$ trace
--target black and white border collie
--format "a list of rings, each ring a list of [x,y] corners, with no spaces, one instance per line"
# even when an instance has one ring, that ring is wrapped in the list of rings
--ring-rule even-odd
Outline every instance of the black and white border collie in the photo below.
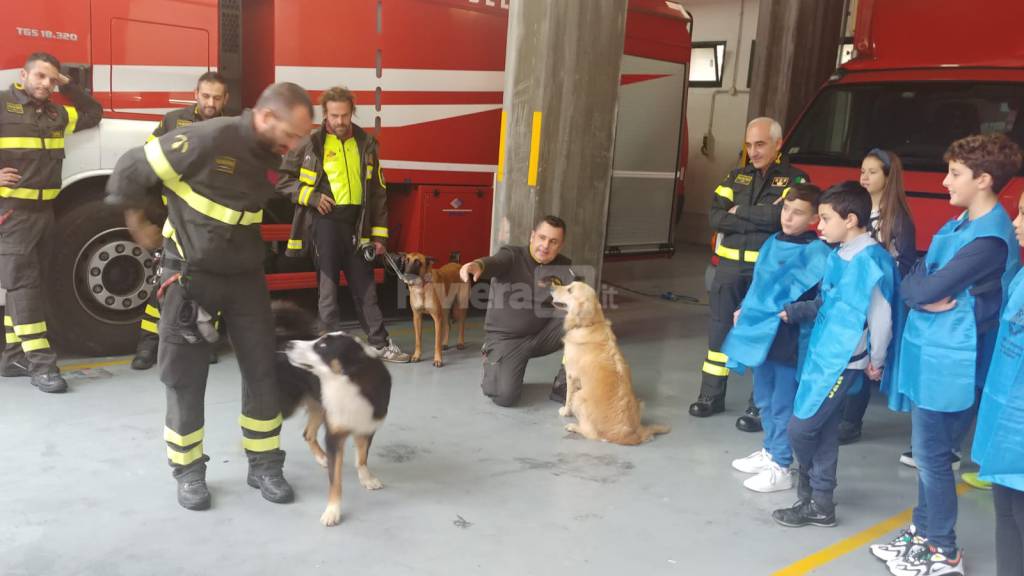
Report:
[[[278,352],[275,362],[276,378],[282,415],[287,418],[301,405],[305,405],[309,417],[303,435],[316,461],[328,469],[330,484],[327,506],[320,519],[324,526],[338,525],[341,517],[342,469],[344,444],[349,436],[353,437],[357,451],[356,464],[360,485],[369,490],[381,489],[383,485],[367,468],[368,453],[375,433],[385,419],[390,399],[391,379],[388,370],[375,349],[342,332],[320,334],[317,324],[311,315],[294,305],[274,303],[274,314]],[[318,444],[317,433],[322,425],[326,428],[324,449]]]

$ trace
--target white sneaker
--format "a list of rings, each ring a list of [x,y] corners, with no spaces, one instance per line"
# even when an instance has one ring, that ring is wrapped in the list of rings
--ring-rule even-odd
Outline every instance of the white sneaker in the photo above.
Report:
[[[775,492],[788,490],[793,488],[795,484],[794,474],[789,469],[785,469],[774,462],[770,462],[768,468],[744,481],[743,485],[748,489],[756,492],[765,493]]]
[[[772,461],[771,455],[766,450],[762,449],[744,458],[737,459],[732,461],[732,467],[741,472],[751,474],[756,474],[768,469]]]

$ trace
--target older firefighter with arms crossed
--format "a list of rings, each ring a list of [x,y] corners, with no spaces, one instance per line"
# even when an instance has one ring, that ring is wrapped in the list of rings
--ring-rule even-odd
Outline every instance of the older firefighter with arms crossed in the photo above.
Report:
[[[6,377],[31,376],[31,383],[43,392],[65,392],[67,386],[56,364],[56,355],[51,348],[47,336],[41,278],[42,247],[54,221],[53,203],[61,189],[65,136],[98,125],[102,117],[102,106],[61,74],[59,61],[51,55],[39,52],[30,55],[20,73],[20,80],[0,95],[0,189],[0,286],[7,290],[4,322],[6,341],[0,373]],[[72,104],[63,106],[53,103],[50,98],[58,86]]]
[[[751,121],[746,128],[745,149],[750,163],[733,170],[715,190],[710,211],[710,224],[717,234],[716,251],[719,261],[710,292],[711,316],[708,329],[708,353],[702,367],[702,379],[699,397],[689,408],[690,415],[697,417],[707,417],[723,411],[729,371],[726,367],[727,358],[721,351],[722,344],[732,325],[732,318],[751,284],[754,266],[761,246],[768,237],[780,230],[782,204],[781,199],[790,185],[808,181],[805,173],[781,160],[782,126],[772,118],[762,117]],[[755,432],[761,430],[760,416],[751,398],[746,413],[738,419],[736,425],[741,431]]]
[[[181,128],[122,155],[108,183],[108,202],[134,211],[135,222],[160,183],[168,202],[168,217],[165,223],[161,283],[163,314],[160,324],[159,366],[161,379],[166,386],[167,408],[164,434],[169,462],[178,484],[178,503],[187,509],[200,510],[211,506],[205,478],[207,456],[203,452],[205,394],[210,342],[217,340],[211,317],[222,314],[237,355],[242,378],[242,414],[239,420],[249,465],[247,484],[260,490],[265,499],[278,503],[291,502],[294,493],[282,474],[285,453],[280,449],[281,416],[274,379],[274,327],[263,266],[265,247],[259,228],[266,203],[277,195],[266,174],[280,165],[281,156],[299,144],[312,121],[312,106],[307,93],[294,83],[271,84],[260,96],[253,110],[247,110],[239,117],[213,119]],[[160,231],[155,225],[145,222],[130,228],[139,243],[150,249],[159,243]]]
[[[199,77],[195,93],[196,104],[168,112],[157,126],[147,141],[164,135],[173,130],[199,122],[221,116],[228,101],[229,95],[226,81],[220,73],[210,70]],[[145,370],[151,368],[157,361],[158,341],[159,302],[154,289],[148,302],[140,326],[140,338],[135,356],[130,366],[137,370]],[[154,217],[146,216],[150,221],[162,223],[166,218],[166,212],[160,203],[153,201],[152,211]],[[217,361],[216,350],[212,350],[210,357],[211,364]]]

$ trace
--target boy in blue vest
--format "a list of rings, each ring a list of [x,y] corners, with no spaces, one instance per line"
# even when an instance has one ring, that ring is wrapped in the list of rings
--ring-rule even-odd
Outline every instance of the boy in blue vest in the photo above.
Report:
[[[828,256],[818,299],[812,302],[797,302],[786,306],[780,316],[787,322],[801,323],[814,322],[806,357],[801,368],[793,413],[788,429],[790,441],[798,463],[798,500],[792,507],[773,511],[773,519],[782,526],[795,527],[810,525],[827,527],[836,526],[834,494],[839,448],[839,425],[847,392],[859,390],[865,376],[878,381],[884,369],[892,334],[892,308],[890,303],[895,289],[896,269],[891,255],[872,238],[868,230],[871,208],[870,194],[857,182],[847,181],[828,189],[820,199],[818,229],[825,241],[840,246]]]
[[[980,406],[972,453],[972,459],[981,466],[979,474],[982,480],[991,482],[996,516],[996,569],[999,576],[1018,576],[1024,573],[1024,471],[1024,352],[1024,272],[1018,272],[1010,285]],[[1018,202],[1018,214],[1013,223],[1018,243],[1024,247],[1024,194]]]
[[[764,433],[763,448],[744,458],[733,460],[732,467],[738,471],[755,475],[743,481],[745,487],[756,492],[772,492],[792,489],[795,479],[790,470],[793,458],[786,427],[791,417],[797,388],[797,362],[801,327],[794,324],[780,324],[779,313],[785,305],[797,300],[814,300],[830,249],[810,228],[818,223],[819,188],[809,184],[795,184],[786,193],[781,216],[781,231],[771,236],[762,246],[753,273],[752,285],[734,316],[735,322],[721,349],[729,358],[727,367],[742,373],[748,366],[753,367],[753,398],[762,418]]]
[[[950,204],[966,210],[935,233],[925,259],[901,282],[900,293],[910,309],[901,342],[896,380],[900,392],[912,402],[912,450],[918,470],[918,505],[914,508],[912,524],[890,543],[871,546],[872,554],[886,562],[892,574],[914,576],[964,574],[963,551],[957,548],[955,530],[957,514],[956,480],[951,466],[953,453],[968,431],[993,350],[1000,309],[1010,280],[1019,266],[1019,254],[1010,219],[998,201],[998,193],[1021,168],[1021,152],[1017,145],[1003,134],[971,136],[954,142],[944,155],[949,168],[943,184],[950,192]]]

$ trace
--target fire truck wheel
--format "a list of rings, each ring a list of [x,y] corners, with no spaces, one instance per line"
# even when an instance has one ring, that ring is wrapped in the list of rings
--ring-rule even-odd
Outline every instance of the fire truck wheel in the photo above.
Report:
[[[101,197],[76,206],[59,215],[55,224],[46,282],[47,291],[49,335],[61,350],[90,355],[115,355],[132,353],[138,341],[140,320],[150,294],[155,288],[153,281],[156,267],[152,254],[133,242],[125,226],[122,212],[103,203]]]

